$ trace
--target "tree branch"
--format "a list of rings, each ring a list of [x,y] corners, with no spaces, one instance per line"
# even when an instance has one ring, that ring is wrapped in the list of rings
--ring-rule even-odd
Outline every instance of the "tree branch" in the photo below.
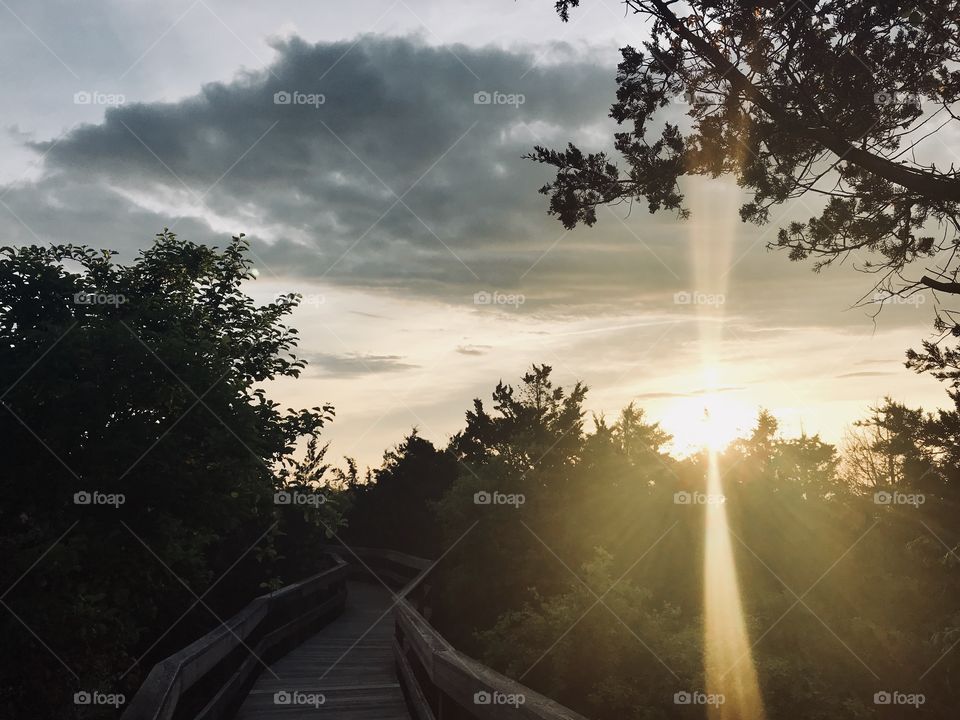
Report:
[[[932,200],[956,202],[960,200],[960,181],[934,175],[928,172],[918,172],[901,164],[882,158],[856,146],[827,127],[809,127],[800,119],[780,109],[755,86],[727,57],[711,44],[693,32],[677,17],[663,0],[650,0],[662,18],[678,36],[690,43],[712,66],[738,90],[768,114],[773,120],[794,132],[817,142],[838,156],[863,168],[878,176]]]
[[[926,275],[925,275],[920,280],[921,284],[932,289],[951,294],[960,294],[960,282],[946,282],[937,280]]]

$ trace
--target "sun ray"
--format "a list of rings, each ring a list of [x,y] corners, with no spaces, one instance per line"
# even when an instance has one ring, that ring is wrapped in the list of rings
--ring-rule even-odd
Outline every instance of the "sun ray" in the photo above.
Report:
[[[704,555],[704,659],[707,697],[717,701],[707,705],[707,716],[715,720],[762,720],[765,716],[762,697],[743,610],[732,545],[718,452],[735,437],[732,404],[721,398],[721,350],[728,271],[734,231],[732,222],[694,230],[692,246],[697,291],[702,297],[715,299],[713,303],[696,304],[702,372],[705,390],[700,402],[703,406],[703,418],[699,432],[707,457],[707,497],[714,501],[703,504],[705,517]],[[694,201],[701,205],[694,214],[707,218],[729,217],[728,208],[735,205],[725,193],[714,192],[707,196],[696,194]]]
[[[763,704],[742,608],[725,502],[712,502],[704,505],[706,514],[704,571],[705,575],[705,660],[707,695],[723,697],[723,702],[709,706],[708,716],[722,720],[761,720],[764,716]],[[708,453],[707,497],[724,498],[717,453],[711,449]]]

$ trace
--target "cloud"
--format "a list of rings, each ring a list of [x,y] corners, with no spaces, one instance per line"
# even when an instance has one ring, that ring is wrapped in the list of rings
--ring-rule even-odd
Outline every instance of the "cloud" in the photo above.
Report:
[[[515,285],[561,231],[555,221],[546,217],[544,199],[535,192],[550,173],[520,157],[536,143],[561,142],[598,124],[615,94],[610,68],[573,60],[532,70],[533,53],[461,47],[431,47],[416,39],[364,36],[356,41],[310,44],[296,37],[275,43],[277,60],[265,71],[244,73],[229,83],[207,83],[199,94],[173,103],[128,103],[106,111],[102,124],[79,126],[59,139],[26,143],[44,156],[45,176],[37,184],[14,189],[6,198],[25,224],[14,229],[21,240],[62,238],[67,230],[85,240],[136,248],[163,226],[173,224],[206,242],[239,230],[247,232],[266,273],[319,277],[351,285],[401,287],[433,295]],[[475,103],[477,92],[490,103]]]
[[[128,260],[166,225],[192,241],[222,245],[233,233],[246,232],[262,277],[292,282],[303,280],[415,296],[463,306],[480,290],[523,294],[525,313],[651,314],[694,315],[674,302],[675,291],[693,288],[689,249],[699,236],[723,236],[706,210],[687,224],[668,213],[627,217],[625,206],[602,212],[599,226],[566,233],[546,212],[546,199],[535,190],[551,177],[550,170],[522,158],[536,144],[559,147],[572,140],[591,150],[603,149],[613,127],[605,112],[615,95],[614,70],[591,55],[566,50],[550,65],[537,65],[535,51],[428,45],[418,38],[366,35],[352,41],[308,43],[297,36],[273,43],[277,58],[269,67],[203,86],[199,93],[174,102],[139,102],[130,94],[125,105],[106,110],[102,123],[80,125],[54,140],[20,140],[43,157],[40,177],[0,190],[13,217],[0,231],[4,243],[69,242],[111,247]],[[759,252],[769,230],[738,224],[734,204],[723,202],[730,211],[731,272],[716,275],[729,284],[723,311],[759,325],[855,325],[865,320],[842,312],[858,294],[863,278],[816,278],[789,267],[783,255]],[[723,198],[736,198],[736,187],[722,179],[689,183],[691,200],[724,191]],[[916,322],[916,314],[895,317],[891,322]]]
[[[850,372],[834,376],[838,379],[864,377],[872,377],[896,375],[899,373],[876,371],[860,371],[858,372]]]
[[[456,348],[456,352],[463,355],[479,356],[484,355],[492,349],[492,345],[461,345]]]
[[[746,386],[726,386],[717,388],[702,388],[686,392],[671,392],[670,391],[641,393],[634,397],[639,400],[691,397],[700,397],[706,395],[729,392],[733,392],[745,390]]]
[[[318,369],[320,374],[327,377],[351,377],[359,375],[394,372],[417,368],[417,365],[404,362],[403,356],[393,355],[383,355],[352,353],[341,354],[321,353],[315,353],[304,356],[308,363],[308,368]]]

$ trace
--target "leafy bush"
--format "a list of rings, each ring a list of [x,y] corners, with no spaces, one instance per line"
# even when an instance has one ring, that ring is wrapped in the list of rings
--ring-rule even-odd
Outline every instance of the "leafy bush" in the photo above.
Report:
[[[289,462],[299,437],[314,437],[333,414],[331,406],[284,411],[268,399],[262,384],[278,376],[296,377],[305,364],[292,355],[297,333],[281,323],[298,301],[294,294],[259,308],[242,288],[254,275],[241,236],[221,250],[184,241],[166,231],[130,265],[116,264],[113,253],[70,245],[0,249],[0,374],[4,379],[0,431],[5,440],[5,470],[0,488],[3,608],[0,624],[6,647],[0,657],[0,716],[62,719],[76,713],[71,696],[79,689],[132,693],[152,663],[217,624],[277,577],[275,538],[290,530],[289,518],[277,514],[273,495],[290,477],[277,471]],[[316,511],[328,527],[336,526],[339,515],[333,502]]]

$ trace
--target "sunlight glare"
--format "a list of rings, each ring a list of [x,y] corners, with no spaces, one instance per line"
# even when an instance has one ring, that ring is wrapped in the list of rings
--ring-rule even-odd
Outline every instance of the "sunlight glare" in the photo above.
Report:
[[[662,426],[673,436],[672,448],[680,455],[696,454],[705,450],[721,451],[737,438],[745,435],[753,423],[755,410],[745,402],[735,400],[721,393],[711,392],[673,401],[663,416]]]
[[[703,404],[701,427],[690,431],[707,454],[707,495],[719,501],[705,503],[704,570],[704,660],[707,695],[723,696],[723,702],[707,705],[707,717],[713,720],[763,720],[765,713],[742,606],[718,454],[737,434],[736,406],[724,395],[720,396],[723,352],[724,310],[733,241],[733,219],[728,209],[737,205],[721,192],[705,194],[695,193],[691,199],[697,206],[695,214],[712,219],[711,227],[694,229],[691,246],[697,289],[725,298],[717,307],[698,306],[698,340],[705,393],[697,399]],[[730,223],[717,223],[714,218],[730,218]]]
[[[708,717],[718,720],[763,720],[764,710],[751,648],[745,624],[731,542],[725,503],[706,504],[705,551],[704,569],[705,575],[705,660],[707,693],[725,697],[722,704],[708,706]],[[723,497],[723,489],[716,452],[709,451],[707,496]]]

